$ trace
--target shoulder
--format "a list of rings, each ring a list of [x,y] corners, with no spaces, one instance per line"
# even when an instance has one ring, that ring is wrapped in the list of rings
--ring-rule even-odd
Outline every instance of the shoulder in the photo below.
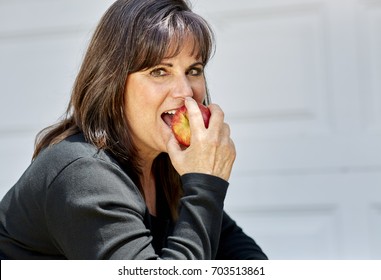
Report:
[[[91,204],[101,204],[106,201],[113,202],[126,200],[128,198],[128,203],[132,203],[137,211],[141,212],[145,210],[144,201],[139,190],[127,173],[126,174],[122,168],[114,158],[104,151],[86,142],[82,135],[78,134],[68,138],[61,142],[45,149],[36,160],[46,165],[52,165],[46,173],[48,177],[47,192],[48,198],[52,201],[58,202],[56,199],[80,205]]]
[[[44,185],[48,188],[56,186],[59,181],[60,188],[71,187],[79,189],[84,188],[88,185],[94,189],[98,186],[108,186],[108,189],[112,189],[115,186],[122,187],[120,186],[128,187],[138,192],[137,188],[128,175],[124,172],[122,168],[114,158],[103,150],[99,149],[85,140],[82,134],[76,134],[54,145],[44,148],[32,163],[27,172],[34,174],[40,174],[40,179],[44,176]]]
[[[31,168],[34,170],[39,170],[49,174],[54,177],[64,169],[77,161],[101,161],[113,165],[117,168],[121,168],[114,158],[103,150],[98,149],[97,147],[87,142],[82,134],[78,133],[67,138],[56,144],[44,148],[31,164]],[[49,172],[45,171],[49,170]]]
[[[71,136],[67,138],[56,144],[44,148],[36,158],[34,162],[41,163],[49,162],[57,165],[64,166],[80,158],[95,158],[100,157],[110,161],[114,161],[107,154],[98,149],[93,145],[87,142],[84,137],[83,134],[79,133]]]

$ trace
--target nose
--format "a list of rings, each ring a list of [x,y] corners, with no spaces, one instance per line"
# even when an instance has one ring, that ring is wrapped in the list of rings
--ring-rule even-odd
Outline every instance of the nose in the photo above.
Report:
[[[173,97],[178,98],[193,97],[193,89],[190,81],[187,75],[181,75],[174,80],[174,84],[173,86],[172,93]]]

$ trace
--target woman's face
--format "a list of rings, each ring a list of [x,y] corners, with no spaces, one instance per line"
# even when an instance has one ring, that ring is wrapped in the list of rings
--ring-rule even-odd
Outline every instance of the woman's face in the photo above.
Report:
[[[146,70],[134,73],[129,75],[126,82],[125,103],[125,114],[131,128],[132,136],[142,158],[150,157],[152,159],[162,152],[166,152],[166,145],[172,132],[168,122],[168,113],[177,109],[183,105],[185,97],[190,96],[199,102],[203,101],[206,94],[206,87],[204,73],[204,66],[201,60],[192,55],[193,45],[193,40],[185,40],[188,42],[177,56],[163,59],[160,64]]]

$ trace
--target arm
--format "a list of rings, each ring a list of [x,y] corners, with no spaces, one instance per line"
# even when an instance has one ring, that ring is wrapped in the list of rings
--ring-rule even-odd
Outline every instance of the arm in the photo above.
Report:
[[[56,246],[68,259],[209,259],[215,256],[218,244],[218,238],[222,217],[222,209],[227,187],[227,182],[217,177],[200,174],[186,174],[182,177],[185,194],[181,201],[180,214],[172,235],[168,237],[167,247],[163,249],[160,256],[156,255],[154,249],[151,244],[152,238],[144,223],[144,217],[146,213],[145,203],[139,191],[126,174],[117,165],[94,158],[82,158],[68,165],[54,181],[49,188],[46,203],[46,214],[49,230]]]
[[[219,236],[221,227],[223,212],[223,203],[228,185],[227,182],[217,177],[204,174],[190,173],[182,176],[183,187],[185,192],[184,196],[181,200],[180,215],[174,229],[173,236],[168,237],[168,247],[163,249],[163,256],[173,256],[177,259],[183,259],[182,255],[184,252],[187,259],[214,259],[217,252]]]
[[[238,225],[224,212],[222,224],[220,241],[217,255],[216,259],[244,260],[243,259],[250,260],[266,260],[267,257],[262,250],[256,243],[253,239],[246,235]]]

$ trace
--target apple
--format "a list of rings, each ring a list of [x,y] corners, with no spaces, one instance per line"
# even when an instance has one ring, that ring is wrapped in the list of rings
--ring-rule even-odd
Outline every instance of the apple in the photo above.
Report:
[[[172,119],[171,126],[173,132],[175,136],[179,143],[187,147],[191,145],[190,144],[191,133],[189,121],[187,113],[187,109],[184,104],[183,106],[176,110],[176,111]],[[211,114],[209,108],[200,103],[198,103],[198,105],[203,117],[205,127],[208,128],[209,122],[209,121]]]

